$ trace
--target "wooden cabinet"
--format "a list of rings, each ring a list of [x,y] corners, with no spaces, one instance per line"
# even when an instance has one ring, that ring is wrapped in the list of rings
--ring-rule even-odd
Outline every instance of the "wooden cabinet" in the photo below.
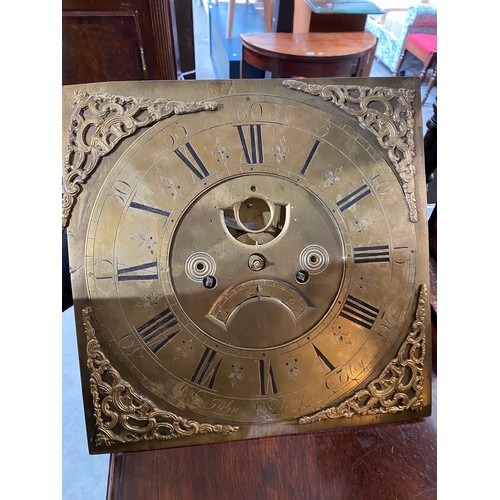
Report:
[[[177,79],[176,54],[172,25],[172,14],[170,0],[62,0],[62,66],[63,84],[85,83],[99,81]]]

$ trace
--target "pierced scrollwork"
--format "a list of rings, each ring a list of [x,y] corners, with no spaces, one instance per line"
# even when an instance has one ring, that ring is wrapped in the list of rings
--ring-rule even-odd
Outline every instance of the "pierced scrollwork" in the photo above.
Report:
[[[145,98],[119,96],[108,94],[91,95],[85,92],[77,92],[74,97],[73,110],[70,122],[69,141],[65,158],[63,172],[63,182],[62,225],[63,229],[67,226],[77,197],[80,193],[83,185],[96,168],[100,158],[110,153],[122,139],[134,133],[137,129],[151,125],[167,117],[207,110],[214,110],[218,105],[214,102],[191,102],[171,101],[160,98],[153,100]]]
[[[425,352],[425,332],[424,328],[428,298],[427,287],[423,284],[420,288],[415,317],[410,332],[400,348],[397,355],[384,369],[378,377],[369,383],[366,389],[360,390],[337,406],[324,409],[314,414],[299,419],[299,424],[308,424],[328,419],[349,418],[353,416],[363,416],[402,412],[408,410],[417,412],[422,410],[423,404],[423,399],[422,395],[424,378],[423,372]]]
[[[309,84],[295,80],[285,80],[282,84],[286,87],[319,96],[324,100],[328,100],[350,115],[357,118],[361,126],[375,135],[379,143],[388,153],[389,158],[402,183],[402,187],[409,212],[409,218],[411,222],[418,222],[417,204],[415,193],[415,166],[413,162],[415,155],[414,128],[414,111],[412,105],[415,98],[415,91],[403,88],[395,89],[384,87],[372,87],[352,85],[325,85]]]
[[[88,307],[82,310],[84,327],[87,341],[87,365],[91,372],[90,381],[90,390],[92,397],[97,430],[95,441],[96,446],[108,446],[118,443],[133,442],[153,440],[166,440],[212,433],[225,434],[230,434],[238,430],[238,426],[202,423],[187,419],[170,412],[159,409],[155,404],[135,391],[128,382],[124,380],[103,353],[95,333],[95,329],[92,323],[92,308]]]

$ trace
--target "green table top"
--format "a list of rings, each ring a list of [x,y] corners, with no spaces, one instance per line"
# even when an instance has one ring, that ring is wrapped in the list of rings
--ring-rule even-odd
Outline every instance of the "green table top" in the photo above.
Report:
[[[303,0],[310,7],[313,12],[320,14],[383,14],[384,12],[380,7],[369,1],[357,0],[359,1],[345,0]]]

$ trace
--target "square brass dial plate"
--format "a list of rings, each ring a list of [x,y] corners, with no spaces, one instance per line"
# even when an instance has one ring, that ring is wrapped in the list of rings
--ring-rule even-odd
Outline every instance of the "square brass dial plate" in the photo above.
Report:
[[[410,420],[431,414],[431,377],[428,246],[419,82],[416,78],[355,78],[351,79],[117,82],[68,86],[63,89],[63,228],[67,233],[89,451],[95,453],[156,449]]]

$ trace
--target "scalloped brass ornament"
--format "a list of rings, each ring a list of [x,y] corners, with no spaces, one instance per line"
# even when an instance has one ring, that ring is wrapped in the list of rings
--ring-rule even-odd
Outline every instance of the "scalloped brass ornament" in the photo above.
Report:
[[[357,392],[351,397],[341,402],[338,406],[325,409],[312,415],[299,418],[299,424],[308,424],[326,419],[349,418],[355,415],[359,416],[401,412],[407,410],[418,412],[422,410],[423,399],[422,395],[424,379],[425,341],[424,329],[428,299],[428,294],[426,286],[422,285],[419,295],[418,302],[412,329],[398,351],[398,355],[382,370],[381,374],[369,383],[366,388]]]
[[[97,431],[95,442],[97,446],[105,445],[109,446],[118,443],[136,442],[142,440],[167,440],[212,433],[230,434],[238,430],[237,426],[201,423],[187,419],[173,413],[159,409],[153,402],[135,391],[131,385],[121,377],[120,373],[113,367],[102,351],[92,321],[92,310],[89,306],[82,311],[84,327],[87,338],[87,365],[90,371],[90,388],[92,396]]]
[[[109,94],[90,95],[85,92],[76,91],[74,96],[73,111],[70,121],[69,138],[63,173],[63,184],[64,190],[62,204],[63,217],[62,222],[63,229],[67,226],[76,198],[81,191],[83,185],[95,169],[99,158],[110,153],[122,139],[133,134],[139,128],[146,127],[166,117],[215,109],[216,103],[171,101],[160,98],[152,100],[143,98],[128,97]]]
[[[403,88],[396,89],[379,86],[374,87],[355,85],[326,85],[308,84],[302,81],[292,80],[284,80],[283,85],[289,88],[318,96],[325,100],[330,101],[345,112],[357,118],[361,126],[375,135],[380,145],[388,151],[389,157],[400,178],[408,207],[410,221],[418,222],[417,202],[415,196],[415,166],[413,162],[415,155],[414,128],[415,124],[413,106],[416,91]]]

